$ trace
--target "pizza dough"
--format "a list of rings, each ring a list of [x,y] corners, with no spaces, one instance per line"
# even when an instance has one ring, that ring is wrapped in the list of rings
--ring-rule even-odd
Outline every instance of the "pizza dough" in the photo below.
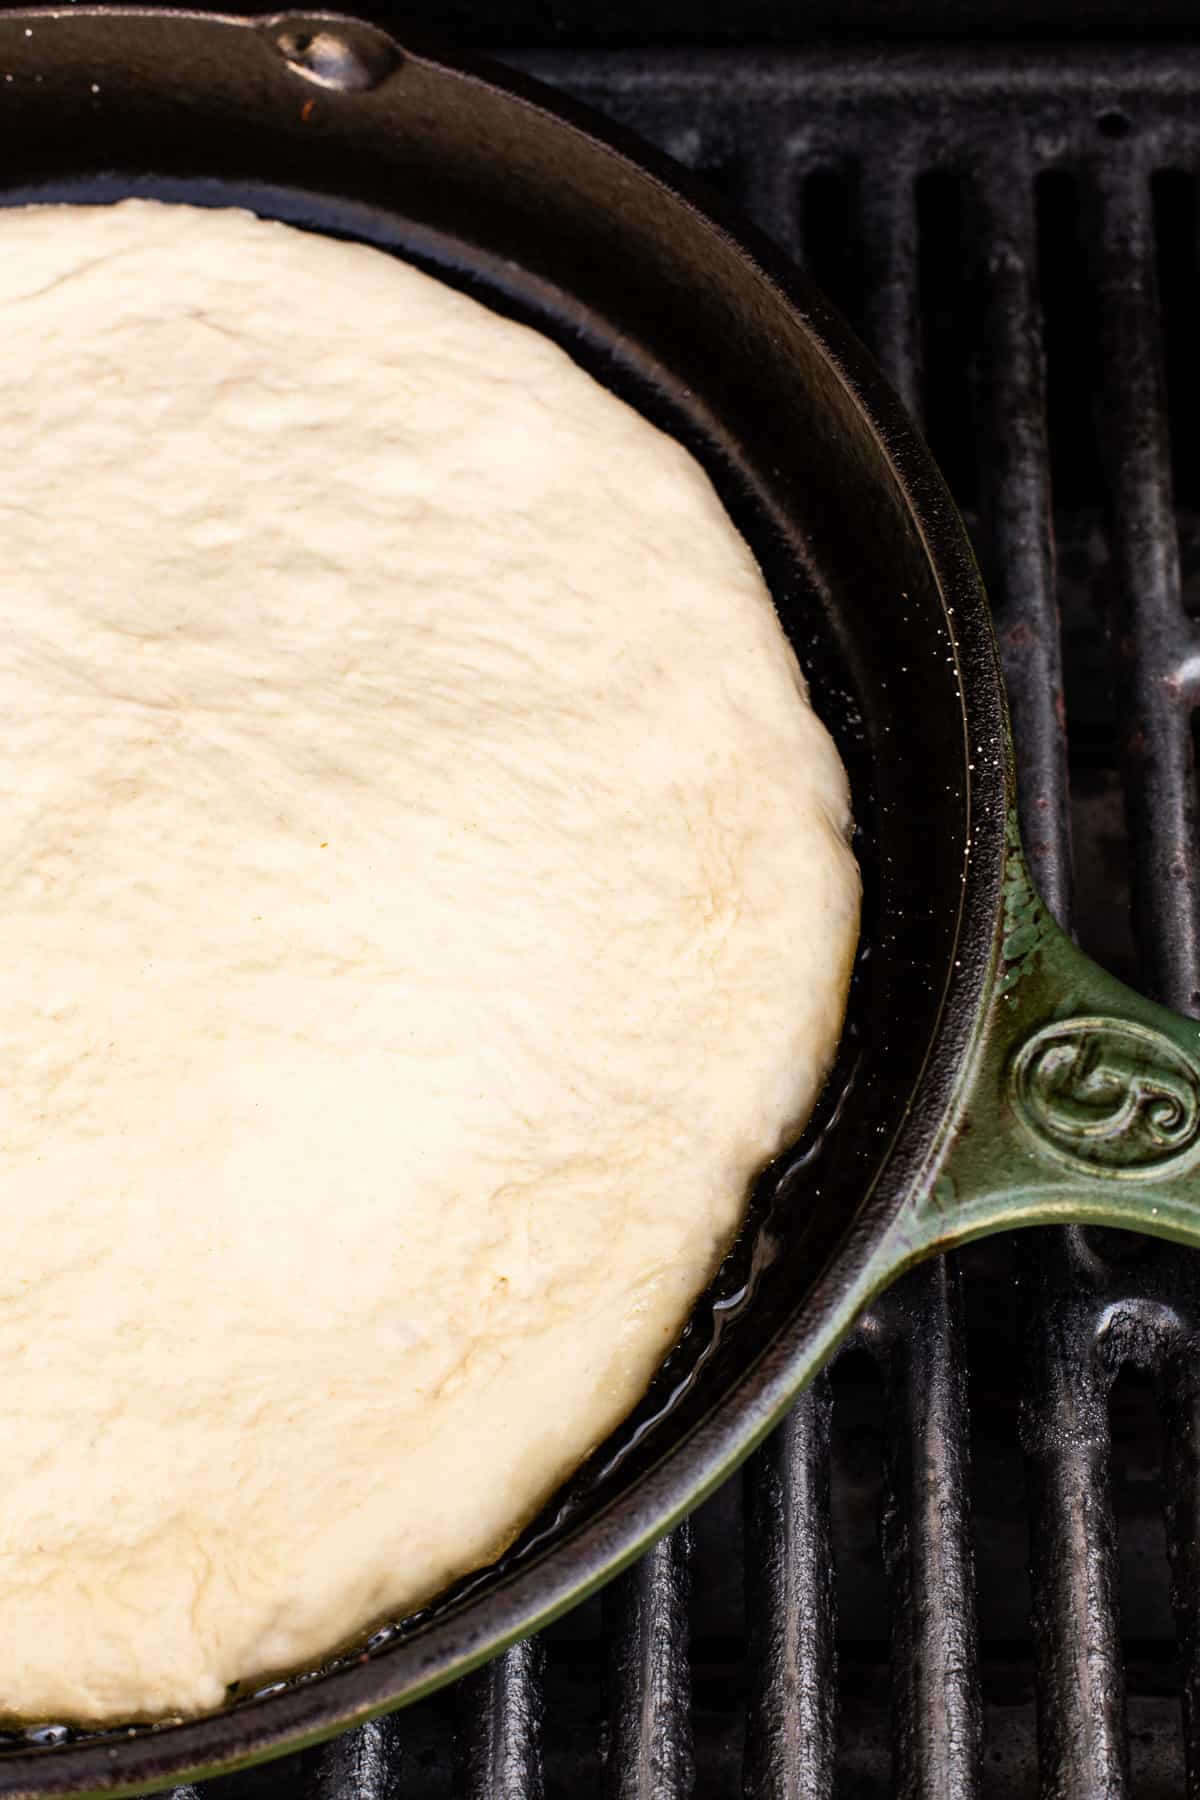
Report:
[[[0,1215],[0,1705],[19,1716],[89,1721],[215,1707],[230,1683],[304,1665],[488,1560],[637,1400],[737,1228],[751,1178],[810,1111],[839,1032],[859,913],[844,770],[807,697],[756,565],[693,458],[593,381],[548,341],[385,255],[237,214],[132,202],[109,208],[38,207],[0,214],[0,543],[0,854],[3,1203]]]

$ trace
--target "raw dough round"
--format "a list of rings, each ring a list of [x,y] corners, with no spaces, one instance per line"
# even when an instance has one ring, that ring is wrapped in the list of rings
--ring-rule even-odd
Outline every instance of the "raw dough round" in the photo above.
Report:
[[[637,1400],[737,1228],[751,1177],[807,1115],[836,1047],[857,927],[859,890],[842,765],[812,710],[755,562],[693,459],[544,340],[388,256],[234,213],[130,202],[113,207],[35,207],[0,214],[0,532],[0,828],[4,937],[0,1261],[0,1706],[18,1715],[91,1720],[215,1707],[232,1681],[303,1665],[488,1559]]]

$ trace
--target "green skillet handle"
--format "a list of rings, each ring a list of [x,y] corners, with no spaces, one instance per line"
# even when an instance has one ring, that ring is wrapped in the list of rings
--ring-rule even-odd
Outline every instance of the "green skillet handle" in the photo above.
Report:
[[[956,1107],[906,1223],[908,1260],[998,1229],[1059,1221],[1123,1227],[1200,1245],[1200,1024],[1156,1005],[1112,978],[1078,950],[1054,924],[1034,888],[1013,831],[1006,869],[1004,914],[990,993],[959,1089]]]

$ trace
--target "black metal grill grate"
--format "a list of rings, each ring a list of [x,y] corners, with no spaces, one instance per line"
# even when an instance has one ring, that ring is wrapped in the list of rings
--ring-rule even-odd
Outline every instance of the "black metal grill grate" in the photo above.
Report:
[[[309,1800],[684,1796],[1051,1796],[1200,1795],[1200,1259],[1165,1246],[1098,1233],[1037,1233],[918,1271],[886,1298],[747,1471],[605,1595],[458,1688],[299,1758],[204,1788],[213,1799],[302,1793]],[[513,60],[608,110],[718,182],[831,290],[919,417],[968,517],[992,594],[1013,704],[1026,839],[1046,898],[1100,957],[1183,1010],[1200,1011],[1200,885],[1194,723],[1200,703],[1200,292],[1196,179],[1200,166],[1200,54],[1124,51],[1008,53],[536,53]]]

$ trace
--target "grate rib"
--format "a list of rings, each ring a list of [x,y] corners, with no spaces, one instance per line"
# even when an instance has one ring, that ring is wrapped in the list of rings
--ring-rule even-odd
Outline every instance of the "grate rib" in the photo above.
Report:
[[[940,1259],[914,1272],[878,1302],[861,1330],[861,1340],[881,1358],[888,1395],[884,1535],[892,1626],[893,1779],[897,1796],[970,1800],[978,1791],[981,1723],[967,1483],[967,1400],[959,1282],[953,1263]],[[905,138],[886,166],[874,165],[862,186],[859,227],[866,253],[867,292],[863,315],[867,338],[892,384],[916,417],[921,415],[921,322],[916,203],[917,147]]]
[[[542,1751],[544,1646],[539,1638],[529,1638],[516,1644],[461,1683],[460,1702],[464,1717],[463,1737],[465,1792],[469,1800],[540,1800],[544,1789]]]
[[[969,1495],[966,1373],[964,1364],[961,1285],[954,1258],[941,1258],[912,1272],[876,1303],[861,1338],[882,1362],[886,1401],[883,1546],[888,1575],[891,1630],[894,1791],[899,1800],[971,1800],[980,1790],[981,1722]]]
[[[680,1800],[691,1792],[695,1776],[691,1728],[688,1611],[690,1588],[691,1527],[686,1522],[658,1544],[605,1591],[603,1617],[610,1659],[608,1669],[608,1740],[604,1788],[606,1800]]]
[[[397,1720],[372,1720],[306,1755],[303,1786],[304,1800],[347,1800],[348,1795],[357,1800],[398,1800],[401,1784]]]
[[[1070,913],[1070,817],[1060,621],[1056,588],[1042,332],[1036,285],[1036,232],[1031,174],[1023,158],[1005,164],[983,163],[969,187],[974,260],[983,277],[979,401],[981,492],[981,547],[1005,673],[1020,763],[1019,800],[1024,844],[1044,899],[1061,923]]]
[[[1134,859],[1135,913],[1146,980],[1158,996],[1186,1012],[1200,1010],[1200,875],[1190,718],[1200,676],[1200,652],[1183,615],[1173,501],[1149,182],[1135,163],[1112,158],[1095,173],[1093,194],[1095,267],[1100,333],[1097,413],[1116,592],[1115,648],[1119,711],[1123,722],[1127,809]]]
[[[1022,1248],[1031,1291],[1030,1366],[1021,1416],[1027,1465],[1040,1792],[1050,1800],[1083,1800],[1101,1792],[1118,1800],[1128,1791],[1128,1747],[1116,1594],[1115,1531],[1109,1490],[1107,1388],[1096,1359],[1094,1311],[1069,1235],[1041,1234]],[[983,433],[981,512],[982,537],[1016,732],[1018,788],[1023,830],[1041,889],[1063,924],[1070,919],[1070,844],[1061,637],[1056,591],[1041,323],[1036,287],[1036,238],[1032,171],[1023,155],[1004,166],[982,162],[970,187],[983,293],[980,408]]]
[[[1030,1385],[1022,1404],[1022,1438],[1027,1460],[1031,1530],[1031,1576],[1037,1692],[1040,1793],[1048,1800],[1124,1800],[1130,1790],[1124,1676],[1118,1614],[1116,1540],[1111,1496],[1108,1382],[1097,1353],[1095,1300],[1080,1275],[1068,1233],[1039,1235],[1039,1256],[1032,1268],[1037,1324],[1032,1347]]]
[[[738,196],[749,217],[792,257],[802,262],[803,254],[798,157],[779,128],[755,131],[753,147],[745,163],[743,193]]]
[[[1194,1346],[1188,1343],[1166,1366],[1158,1379],[1165,1429],[1166,1527],[1173,1603],[1181,1660],[1183,1741],[1188,1798],[1194,1800],[1200,1795],[1200,1380],[1195,1369]]]
[[[1173,489],[1150,180],[1146,167],[1131,159],[1111,158],[1096,171],[1091,195],[1099,317],[1097,416],[1115,582],[1114,671],[1122,729],[1125,797],[1133,858],[1135,921],[1141,962],[1151,991],[1184,1012],[1200,1013],[1200,876],[1192,718],[1200,696],[1200,637],[1184,614]],[[1158,1377],[1165,1429],[1165,1524],[1181,1670],[1182,1732],[1187,1793],[1200,1795],[1200,1447],[1200,1392],[1186,1351],[1166,1359]],[[1168,1275],[1172,1317],[1195,1294],[1191,1262],[1178,1261]]]
[[[830,1800],[834,1790],[837,1745],[835,1599],[830,1503],[830,1436],[832,1396],[828,1375],[822,1374],[747,1467],[745,1478],[745,1563],[749,1680],[744,1790],[751,1800]]]
[[[921,387],[922,371],[915,192],[916,166],[914,151],[901,141],[893,158],[883,165],[872,165],[862,181],[858,225],[864,278],[863,331],[884,372],[911,414],[919,420],[922,416]]]

